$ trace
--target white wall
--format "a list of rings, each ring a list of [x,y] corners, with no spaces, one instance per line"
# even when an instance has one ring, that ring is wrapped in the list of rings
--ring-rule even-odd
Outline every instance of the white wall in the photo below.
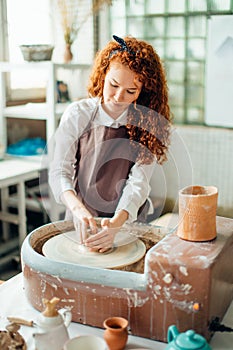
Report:
[[[178,195],[179,190],[189,185],[198,185],[207,186],[212,185],[217,187],[219,192],[218,199],[218,214],[224,216],[233,217],[233,165],[232,157],[233,143],[233,130],[221,128],[206,127],[198,126],[179,126],[174,131],[172,137],[172,141],[168,157],[168,161],[162,166],[157,166],[151,180],[151,187],[152,185],[151,195],[157,198],[161,198],[163,202],[170,201],[172,205],[169,210],[177,211]]]
[[[214,16],[209,20],[208,33],[207,59],[206,64],[206,116],[205,120],[207,125],[223,126],[228,127],[233,127],[233,16]]]

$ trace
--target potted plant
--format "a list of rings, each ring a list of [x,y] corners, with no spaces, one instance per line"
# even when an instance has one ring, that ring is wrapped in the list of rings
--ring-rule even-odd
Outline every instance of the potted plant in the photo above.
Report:
[[[80,3],[76,0],[58,0],[58,7],[60,14],[63,33],[65,44],[64,60],[66,64],[72,60],[73,56],[71,49],[73,43],[77,37],[79,31],[87,20],[89,16],[93,15],[101,9],[104,4],[111,5],[113,1],[109,0],[96,0],[92,1],[92,6],[89,8],[87,8],[85,13],[79,16],[79,9]]]

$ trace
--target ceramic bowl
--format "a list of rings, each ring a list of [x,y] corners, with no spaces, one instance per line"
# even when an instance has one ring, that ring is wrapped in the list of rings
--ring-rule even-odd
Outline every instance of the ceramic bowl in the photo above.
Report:
[[[21,45],[20,47],[24,60],[29,61],[44,61],[51,60],[52,55],[54,47],[50,45]]]
[[[108,350],[107,344],[106,344],[105,340],[97,336],[91,335],[80,335],[82,336],[75,337],[67,341],[64,346],[64,350]]]

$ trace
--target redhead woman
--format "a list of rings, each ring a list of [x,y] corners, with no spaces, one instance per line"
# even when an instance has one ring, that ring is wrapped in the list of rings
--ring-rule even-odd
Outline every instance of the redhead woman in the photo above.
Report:
[[[54,158],[51,164],[49,175],[49,182],[57,202],[65,204],[67,210],[66,217],[73,220],[75,226],[80,235],[80,242],[94,251],[104,252],[112,246],[118,230],[126,223],[137,221],[146,222],[147,213],[153,213],[153,207],[149,197],[150,189],[149,183],[156,162],[161,164],[165,161],[169,143],[171,122],[166,79],[161,60],[153,47],[147,42],[128,36],[123,39],[113,35],[113,40],[108,43],[104,49],[97,53],[89,81],[88,92],[90,97],[70,104],[63,115],[55,137],[55,145]],[[97,232],[96,217],[100,217],[102,229]],[[87,230],[92,230],[92,235],[86,239]]]

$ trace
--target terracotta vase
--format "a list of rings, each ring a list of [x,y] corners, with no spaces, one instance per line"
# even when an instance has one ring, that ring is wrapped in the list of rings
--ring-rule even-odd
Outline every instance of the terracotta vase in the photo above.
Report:
[[[127,329],[128,325],[128,321],[124,318],[120,317],[110,317],[105,320],[103,324],[105,328],[104,335],[104,339],[106,342],[109,348],[109,350],[123,350],[126,345],[128,338],[128,333]]]
[[[71,50],[71,46],[70,44],[66,44],[64,54],[64,62],[67,63],[71,62],[73,58],[73,54]]]
[[[191,241],[206,241],[213,240],[217,236],[216,229],[216,217],[217,203],[218,191],[216,187],[212,186],[189,186],[179,191],[179,221],[178,225],[177,234],[180,238]]]

